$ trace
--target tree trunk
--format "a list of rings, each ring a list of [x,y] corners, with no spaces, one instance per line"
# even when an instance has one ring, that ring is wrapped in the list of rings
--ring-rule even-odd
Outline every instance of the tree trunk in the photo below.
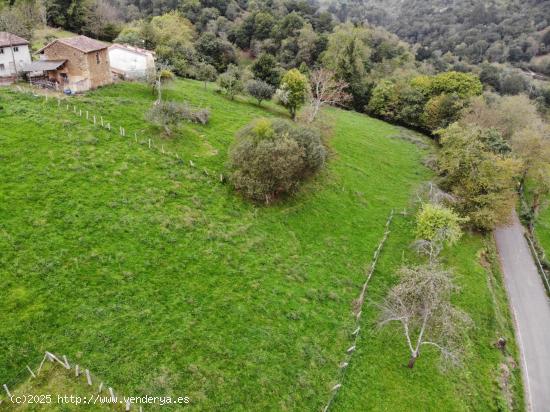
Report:
[[[412,354],[410,358],[407,366],[411,369],[413,368],[417,358],[418,358],[418,354]]]

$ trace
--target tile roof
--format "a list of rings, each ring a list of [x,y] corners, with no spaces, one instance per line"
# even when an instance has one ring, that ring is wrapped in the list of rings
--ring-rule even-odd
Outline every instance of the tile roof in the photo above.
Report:
[[[63,38],[57,39],[40,49],[37,53],[39,53],[53,44],[57,42],[64,44],[77,49],[85,53],[88,53],[104,49],[108,47],[108,44],[102,42],[88,37],[83,35],[70,38]]]
[[[9,47],[10,45],[14,46],[21,45],[28,45],[29,43],[28,41],[16,35],[6,32],[0,32],[0,47]]]
[[[136,53],[144,55],[155,55],[155,52],[141,48],[125,44],[115,43],[109,47],[109,49],[113,49],[117,48],[130,51]]]

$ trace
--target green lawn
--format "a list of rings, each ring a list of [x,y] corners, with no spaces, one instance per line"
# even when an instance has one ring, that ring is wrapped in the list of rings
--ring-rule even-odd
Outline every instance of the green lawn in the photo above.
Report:
[[[136,83],[120,84],[68,100],[71,107],[3,89],[0,96],[4,110],[0,112],[0,348],[0,383],[21,384],[25,365],[38,363],[45,350],[67,355],[128,396],[153,395],[189,396],[194,410],[319,411],[325,404],[337,376],[337,366],[349,344],[353,325],[352,304],[363,282],[363,271],[382,235],[388,212],[410,206],[411,194],[431,173],[421,165],[422,150],[395,136],[401,133],[396,127],[357,113],[329,110],[334,123],[328,167],[306,184],[295,198],[270,207],[256,206],[244,201],[217,178],[224,170],[228,146],[237,130],[257,116],[287,116],[279,107],[271,104],[261,108],[242,98],[231,102],[195,81],[177,81],[164,96],[212,109],[211,121],[208,126],[186,125],[172,139],[164,138],[142,118],[154,98],[147,86]],[[491,345],[501,334],[511,338],[509,317],[498,274],[482,269],[478,254],[491,242],[469,236],[444,259],[456,268],[463,291],[456,301],[475,319],[465,368],[445,374],[437,369],[435,355],[426,350],[413,372],[403,367],[407,353],[398,328],[379,332],[372,328],[377,309],[371,304],[366,307],[359,347],[333,409],[345,411],[496,410],[504,401],[498,384],[503,356]],[[411,258],[412,216],[397,216],[369,291],[368,302],[376,302],[395,280],[394,269]],[[72,104],[112,123],[114,132],[99,129],[72,113]],[[512,392],[521,408],[521,384],[512,378]],[[117,136],[118,126],[126,127],[127,138]],[[185,160],[160,154],[163,149]],[[148,150],[149,137],[156,150]]]
[[[550,207],[545,207],[540,214],[537,219],[535,230],[538,240],[546,252],[546,260],[548,261],[550,258]]]
[[[45,26],[44,27],[33,30],[33,35],[31,43],[32,50],[35,52],[40,49],[47,44],[52,41],[59,38],[65,38],[77,36],[77,34],[64,30],[56,28]]]

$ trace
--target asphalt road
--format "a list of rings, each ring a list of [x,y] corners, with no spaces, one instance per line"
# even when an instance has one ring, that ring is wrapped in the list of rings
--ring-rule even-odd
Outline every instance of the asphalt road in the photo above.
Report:
[[[538,272],[526,240],[523,235],[523,228],[514,212],[512,225],[506,227],[502,227],[495,230],[495,238],[504,276],[505,283],[515,321],[516,335],[519,344],[528,410],[535,412],[550,412],[550,302],[545,292],[543,282]]]

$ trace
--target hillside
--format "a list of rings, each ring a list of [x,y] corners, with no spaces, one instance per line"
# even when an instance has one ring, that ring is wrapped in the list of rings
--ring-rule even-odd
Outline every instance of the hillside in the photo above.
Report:
[[[350,0],[332,3],[332,7],[341,19],[351,18],[358,20],[366,19],[372,24],[383,26],[403,39],[413,44],[417,43],[425,47],[422,57],[425,58],[436,52],[444,54],[449,51],[468,62],[476,64],[486,60],[499,63],[508,62],[514,63],[527,62],[535,56],[546,54],[550,43],[550,36],[548,28],[550,24],[550,0],[530,0],[526,1],[512,0],[501,1],[457,0],[415,0],[411,1],[395,0],[368,0],[360,1]]]
[[[437,366],[437,354],[427,349],[413,371],[403,366],[407,359],[407,347],[398,329],[377,331],[378,301],[396,280],[394,272],[401,263],[416,260],[409,246],[414,237],[413,191],[432,174],[420,161],[428,151],[411,143],[411,132],[351,111],[328,110],[333,126],[328,166],[320,175],[307,182],[296,197],[270,207],[256,206],[240,198],[218,177],[225,172],[226,153],[236,131],[258,116],[286,116],[282,109],[270,103],[263,108],[242,97],[231,102],[197,81],[177,80],[165,97],[212,109],[208,126],[186,125],[182,133],[168,140],[142,118],[154,99],[149,87],[138,83],[119,84],[58,103],[11,90],[0,90],[2,105],[0,209],[0,342],[0,383],[21,384],[20,371],[27,364],[36,364],[44,350],[62,353],[90,367],[109,384],[130,396],[151,395],[189,396],[194,410],[322,410],[338,375],[338,365],[349,344],[353,325],[352,306],[364,280],[364,272],[383,233],[388,214],[394,208],[397,213],[379,266],[372,279],[356,354],[333,410],[523,410],[519,369],[513,367],[515,352],[511,322],[497,266],[492,264],[491,240],[469,234],[442,259],[455,268],[461,290],[456,303],[470,314],[476,324],[465,346],[467,358],[463,368],[443,373]],[[112,132],[86,121],[86,111],[112,124]],[[502,335],[510,342],[505,356],[493,344]],[[126,127],[126,137],[118,136],[118,126]]]

